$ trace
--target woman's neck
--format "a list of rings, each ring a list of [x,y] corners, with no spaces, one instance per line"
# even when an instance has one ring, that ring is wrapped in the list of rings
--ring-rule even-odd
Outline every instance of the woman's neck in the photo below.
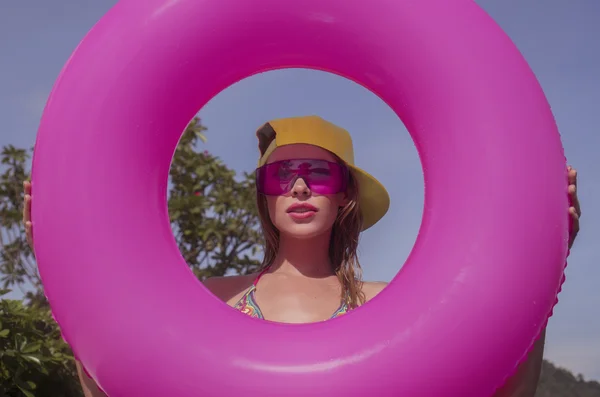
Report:
[[[297,239],[280,235],[279,249],[275,258],[270,267],[270,272],[277,272],[314,278],[322,278],[330,276],[334,274],[329,255],[330,234],[307,239]]]

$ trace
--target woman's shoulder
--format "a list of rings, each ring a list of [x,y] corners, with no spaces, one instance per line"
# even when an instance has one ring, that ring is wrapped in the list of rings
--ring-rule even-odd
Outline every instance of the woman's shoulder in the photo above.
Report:
[[[366,301],[370,300],[380,293],[388,284],[387,282],[363,282],[362,288],[362,292],[364,293]]]
[[[211,292],[220,299],[225,302],[229,301],[233,298],[239,295],[250,287],[256,278],[258,274],[250,274],[246,275],[238,275],[232,276],[212,277],[208,278],[203,281],[204,286]]]

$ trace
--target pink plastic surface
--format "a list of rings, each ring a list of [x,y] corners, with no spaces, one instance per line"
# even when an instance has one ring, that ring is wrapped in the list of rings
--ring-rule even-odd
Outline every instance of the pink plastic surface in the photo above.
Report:
[[[560,286],[567,252],[568,229],[565,158],[551,110],[531,69],[503,31],[472,0],[202,0],[121,0],[87,35],[63,69],[51,94],[39,130],[33,166],[33,218],[39,267],[48,299],[66,340],[94,379],[112,397],[218,396],[297,397],[477,397],[490,396],[514,369],[546,323]],[[410,130],[422,159],[425,183],[425,208],[418,240],[406,264],[388,288],[366,306],[340,318],[318,324],[288,325],[252,319],[221,303],[199,283],[181,257],[169,226],[166,199],[169,164],[181,132],[194,114],[216,94],[241,79],[260,72],[287,67],[304,67],[334,72],[367,86],[392,107]],[[372,130],[372,139],[387,140],[387,136]]]

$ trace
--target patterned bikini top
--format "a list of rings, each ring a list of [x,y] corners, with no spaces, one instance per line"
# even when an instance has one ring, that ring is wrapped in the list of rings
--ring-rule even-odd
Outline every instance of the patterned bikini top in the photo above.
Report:
[[[258,282],[262,276],[268,269],[268,268],[261,272],[255,280],[252,285],[248,290],[240,299],[234,306],[234,308],[252,317],[260,319],[265,319],[255,299],[255,293]],[[334,318],[344,314],[350,310],[345,300],[344,300],[339,307],[333,314],[330,318]]]

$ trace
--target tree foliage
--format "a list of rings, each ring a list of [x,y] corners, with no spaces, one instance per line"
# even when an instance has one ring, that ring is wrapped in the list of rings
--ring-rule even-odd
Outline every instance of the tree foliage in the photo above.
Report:
[[[62,339],[59,328],[53,320],[47,305],[39,306],[35,304],[27,304],[21,300],[2,299],[0,303],[0,396],[54,397],[59,396],[82,396],[81,389],[78,383],[72,354],[68,346]],[[0,291],[3,295],[8,290]]]
[[[199,140],[205,139],[203,135],[204,127],[197,123],[192,123],[182,138],[176,150],[170,173],[172,187],[170,191],[169,208],[173,229],[179,243],[179,247],[184,257],[200,279],[232,273],[244,274],[256,270],[259,262],[255,259],[262,237],[258,230],[258,217],[255,201],[254,176],[245,173],[239,181],[235,173],[214,156],[207,151],[199,152],[195,150]]]
[[[73,356],[67,344],[62,340],[59,328],[54,322],[45,297],[33,254],[27,244],[22,223],[23,183],[28,177],[28,164],[32,151],[9,146],[4,147],[0,155],[1,166],[0,183],[0,286],[3,297],[11,289],[21,290],[24,300],[3,299],[0,304],[0,396],[37,396],[41,397],[82,396],[74,365]],[[256,270],[260,264],[256,257],[261,244],[261,235],[257,229],[258,224],[253,175],[244,174],[239,176],[218,158],[207,151],[199,150],[206,140],[204,127],[196,117],[186,128],[177,147],[170,170],[169,209],[173,231],[184,258],[200,279],[234,273],[248,273]]]

